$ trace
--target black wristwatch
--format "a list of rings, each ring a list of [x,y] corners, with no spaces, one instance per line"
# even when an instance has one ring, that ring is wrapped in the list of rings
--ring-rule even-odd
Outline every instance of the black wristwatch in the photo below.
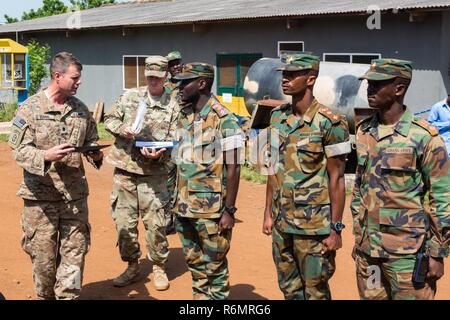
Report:
[[[332,230],[333,230],[339,235],[340,235],[342,231],[346,226],[340,221],[339,221],[335,223],[331,223],[330,225]]]
[[[235,207],[225,207],[225,212],[226,212],[231,216],[234,218],[235,212],[236,214],[237,208]]]

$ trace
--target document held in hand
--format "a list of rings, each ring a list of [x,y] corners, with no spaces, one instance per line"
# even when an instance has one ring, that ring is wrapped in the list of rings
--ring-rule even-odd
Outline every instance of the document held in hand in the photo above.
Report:
[[[145,118],[145,115],[147,111],[147,105],[143,99],[141,99],[139,103],[138,109],[137,112],[136,117],[133,124],[131,128],[132,131],[137,134],[141,132],[143,122]]]
[[[135,146],[138,148],[162,149],[163,148],[168,149],[175,148],[178,144],[178,142],[176,141],[136,141]]]

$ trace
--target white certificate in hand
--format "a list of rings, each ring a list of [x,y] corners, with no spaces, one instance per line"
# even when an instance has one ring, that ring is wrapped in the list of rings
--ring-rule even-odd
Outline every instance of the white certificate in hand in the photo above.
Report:
[[[140,132],[142,128],[143,122],[145,118],[145,115],[147,111],[147,105],[143,99],[141,99],[139,103],[139,105],[135,120],[131,128],[132,131],[136,134],[140,133]]]

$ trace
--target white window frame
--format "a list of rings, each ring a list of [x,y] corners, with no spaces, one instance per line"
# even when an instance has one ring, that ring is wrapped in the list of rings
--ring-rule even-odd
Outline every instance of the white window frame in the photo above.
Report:
[[[146,58],[149,56],[147,55],[123,55],[122,60],[122,70],[123,86],[123,90],[127,90],[132,88],[126,88],[125,85],[125,58],[136,58],[137,78],[137,85],[139,88],[139,58]]]
[[[323,53],[322,61],[326,62],[327,60],[325,59],[327,55],[344,56],[350,56],[350,63],[353,63],[353,57],[354,55],[361,56],[378,56],[378,60],[379,59],[382,57],[381,53]]]
[[[280,57],[281,57],[280,52],[280,44],[291,43],[301,43],[302,45],[303,51],[305,51],[305,45],[304,41],[295,41],[289,40],[291,41],[278,41],[277,44],[277,56]]]

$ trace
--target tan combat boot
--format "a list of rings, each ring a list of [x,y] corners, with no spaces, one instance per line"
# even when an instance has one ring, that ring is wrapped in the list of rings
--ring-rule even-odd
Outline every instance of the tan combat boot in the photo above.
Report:
[[[137,280],[139,275],[140,269],[138,262],[138,260],[134,260],[136,261],[130,261],[126,270],[120,275],[114,279],[113,280],[113,285],[117,287],[123,287],[127,286],[131,284]]]
[[[159,291],[163,291],[169,289],[170,285],[168,278],[165,271],[165,268],[155,264],[154,266],[153,264],[153,280],[155,289]]]

